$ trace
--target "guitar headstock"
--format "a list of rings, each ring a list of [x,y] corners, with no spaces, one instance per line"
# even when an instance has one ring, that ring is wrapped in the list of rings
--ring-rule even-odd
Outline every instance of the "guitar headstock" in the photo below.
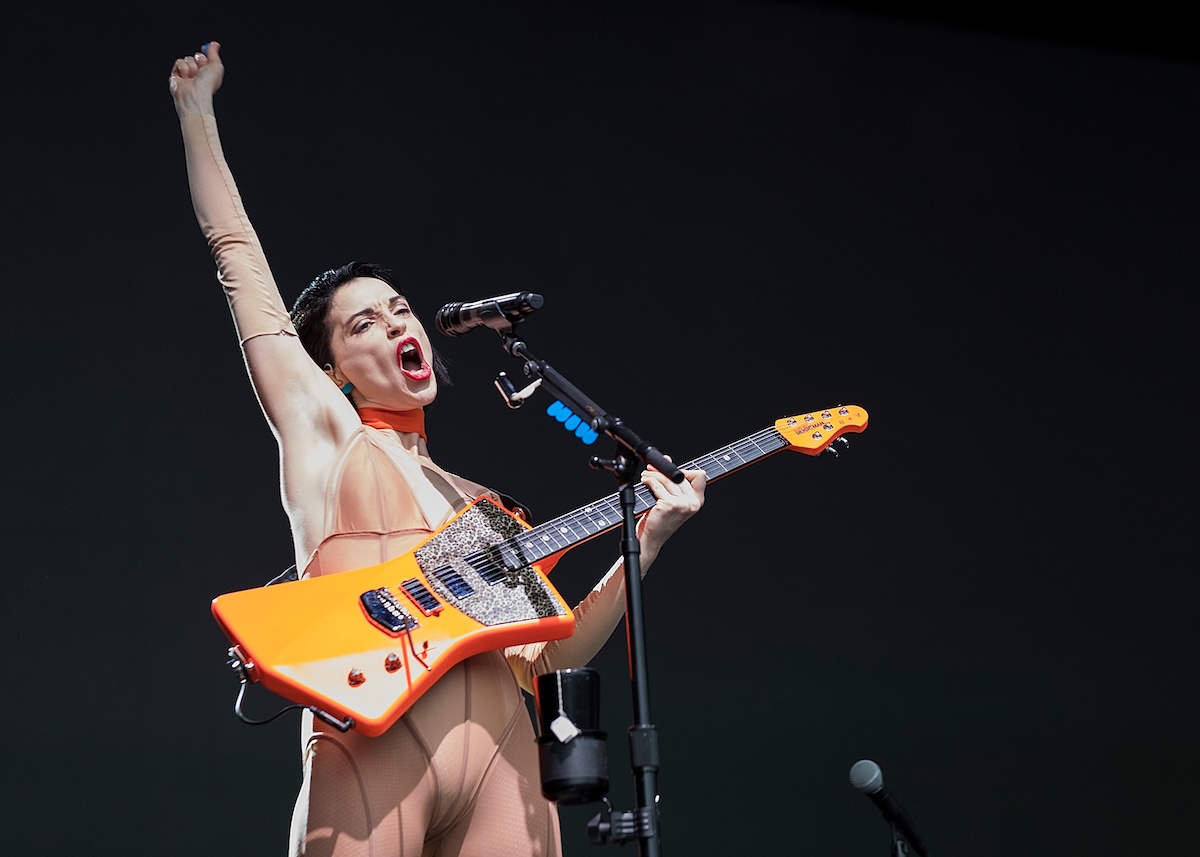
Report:
[[[814,456],[829,448],[836,439],[849,432],[861,432],[867,427],[868,415],[864,409],[855,405],[840,405],[828,409],[783,418],[776,421],[775,428],[791,446],[794,450]]]

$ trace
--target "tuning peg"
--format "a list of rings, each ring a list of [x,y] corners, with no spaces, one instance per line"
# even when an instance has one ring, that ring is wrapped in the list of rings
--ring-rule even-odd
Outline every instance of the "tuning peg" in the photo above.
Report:
[[[837,439],[847,448],[849,448],[850,442],[848,438],[844,436],[841,436]]]
[[[834,457],[838,457],[839,454],[837,449],[831,445],[826,447],[825,451],[832,454]]]

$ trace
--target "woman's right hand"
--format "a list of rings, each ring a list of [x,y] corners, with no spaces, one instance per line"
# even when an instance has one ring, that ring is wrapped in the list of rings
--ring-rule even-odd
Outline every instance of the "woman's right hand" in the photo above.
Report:
[[[220,44],[213,40],[205,46],[204,50],[193,55],[179,58],[172,67],[169,82],[169,86],[179,117],[202,114],[213,114],[213,95],[220,88],[224,74],[224,68],[220,56]]]

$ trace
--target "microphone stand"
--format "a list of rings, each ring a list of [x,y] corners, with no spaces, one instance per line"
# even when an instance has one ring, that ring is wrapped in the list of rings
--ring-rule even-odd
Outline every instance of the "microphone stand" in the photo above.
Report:
[[[524,360],[523,372],[581,415],[586,414],[594,431],[604,433],[617,442],[617,451],[612,459],[590,458],[589,466],[613,472],[620,484],[619,494],[623,517],[621,545],[625,576],[627,645],[629,650],[634,721],[629,730],[631,765],[636,787],[637,809],[614,814],[607,798],[608,820],[602,820],[600,813],[588,823],[588,833],[594,844],[603,844],[611,840],[620,844],[636,838],[642,857],[660,857],[661,843],[657,806],[658,800],[657,776],[660,765],[657,731],[650,719],[649,688],[644,628],[639,544],[636,531],[635,492],[643,465],[652,465],[677,484],[683,480],[683,473],[657,449],[639,437],[621,420],[608,414],[544,361],[536,358],[515,334],[515,326],[521,319],[514,318],[511,325],[497,325],[505,350],[513,356]]]
[[[896,823],[893,820],[890,824],[891,829],[892,841],[891,857],[909,857],[910,853],[910,847],[908,842]]]

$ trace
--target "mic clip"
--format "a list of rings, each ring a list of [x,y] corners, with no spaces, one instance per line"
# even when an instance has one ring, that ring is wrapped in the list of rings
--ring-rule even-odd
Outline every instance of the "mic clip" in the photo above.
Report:
[[[511,380],[503,370],[498,375],[494,383],[508,407],[513,410],[521,407],[526,399],[533,394],[543,381],[539,378],[518,392]]]

